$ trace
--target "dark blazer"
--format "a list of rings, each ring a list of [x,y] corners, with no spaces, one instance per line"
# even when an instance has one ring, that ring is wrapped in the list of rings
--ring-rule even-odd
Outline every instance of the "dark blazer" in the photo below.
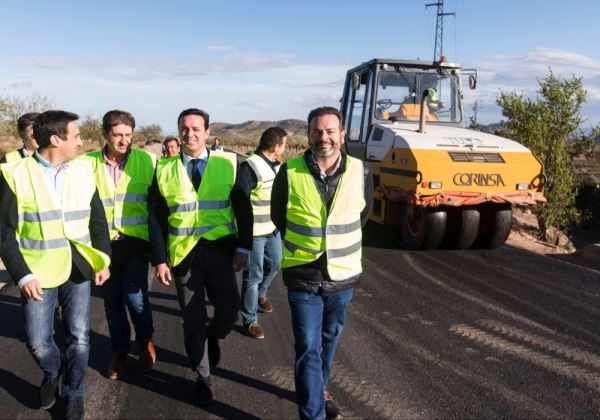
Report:
[[[230,194],[230,198],[236,220],[238,235],[228,235],[210,243],[201,240],[196,247],[214,247],[222,249],[228,253],[233,253],[237,247],[252,250],[252,239],[253,217],[249,196],[245,192],[241,185],[240,169],[238,163],[235,182]],[[155,266],[159,264],[168,262],[167,252],[168,226],[169,210],[165,199],[159,191],[155,172],[153,181],[148,193],[149,223],[149,233],[152,250],[152,265]],[[175,275],[184,275],[190,266],[194,251],[192,251],[178,266],[173,268]]]
[[[21,253],[16,237],[16,229],[18,221],[17,214],[17,198],[2,175],[0,177],[0,223],[0,229],[2,240],[0,247],[0,255],[12,279],[16,283],[31,272]],[[97,190],[96,190],[90,203],[91,210],[89,228],[92,246],[110,256],[111,248],[107,222],[103,206]],[[93,270],[86,260],[79,254],[72,244],[72,267],[70,279],[77,281],[93,279],[94,274]]]

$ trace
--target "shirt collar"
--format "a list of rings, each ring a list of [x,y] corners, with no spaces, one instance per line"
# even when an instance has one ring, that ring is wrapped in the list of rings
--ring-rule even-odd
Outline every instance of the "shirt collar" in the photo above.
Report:
[[[193,158],[184,152],[182,150],[182,159],[184,166],[188,166],[187,165],[192,159],[196,159],[197,158]],[[208,152],[206,146],[200,155],[199,155],[197,159],[200,159],[206,161],[208,160]]]
[[[336,164],[334,168],[331,172],[330,175],[328,175],[323,171],[319,168],[320,174],[321,179],[324,180],[327,176],[330,176],[336,173],[340,167],[342,160],[342,153],[339,154]],[[318,166],[311,150],[308,157],[309,161],[312,165],[316,165],[318,168]]]
[[[105,163],[110,165],[113,166],[113,164],[109,161],[107,157],[108,152],[108,148],[109,147],[105,146],[103,148],[103,155]],[[121,162],[114,166],[116,166],[123,165],[123,167],[126,163],[131,153],[131,149],[129,149],[125,157]]]
[[[42,166],[46,168],[49,168],[56,169],[55,165],[50,162],[42,157],[37,150],[34,153],[34,157],[38,163]],[[68,162],[64,162],[60,165],[60,169],[64,169],[68,167]]]

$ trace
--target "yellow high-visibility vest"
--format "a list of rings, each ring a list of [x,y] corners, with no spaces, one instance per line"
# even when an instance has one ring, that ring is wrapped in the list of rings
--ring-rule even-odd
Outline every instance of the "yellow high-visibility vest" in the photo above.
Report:
[[[109,229],[109,234],[111,239],[120,232],[126,235],[149,241],[147,193],[152,182],[156,165],[156,158],[154,154],[139,149],[131,149],[130,153],[121,176],[116,186],[110,176],[106,167],[103,150],[91,152],[81,158],[92,162],[97,188],[104,207]]]
[[[329,214],[303,156],[287,161],[289,196],[286,214],[286,227],[282,267],[287,268],[307,264],[316,260],[325,252],[327,257],[327,272],[332,280],[345,280],[361,273],[361,245],[362,237],[360,213],[366,205],[364,197],[364,174],[362,161],[346,156],[346,169],[339,179]]]
[[[108,255],[92,247],[89,229],[90,215],[90,203],[96,190],[91,165],[83,160],[69,161],[63,189],[62,203],[34,158],[29,157],[18,161],[3,165],[3,174],[8,185],[16,196],[18,217],[16,236],[20,250],[29,268],[39,281],[42,288],[50,288],[59,286],[68,280],[72,267],[71,243],[96,273],[109,266],[110,262]]]
[[[8,153],[5,156],[6,163],[14,162],[23,159],[23,156],[22,156],[20,151],[19,150],[15,150]]]
[[[234,153],[211,150],[198,192],[194,187],[179,156],[159,160],[157,164],[156,176],[159,189],[166,202],[169,209],[168,224],[168,240],[169,256],[171,267],[180,264],[201,238],[212,241],[228,235],[237,233],[234,214],[231,204],[230,196],[235,180],[237,165],[236,157]]]
[[[253,211],[253,236],[261,236],[271,234],[276,228],[271,220],[270,211],[270,207],[272,186],[276,173],[281,165],[277,165],[274,170],[260,155],[252,154],[246,161],[256,176],[257,180],[257,186],[250,192],[250,198]]]

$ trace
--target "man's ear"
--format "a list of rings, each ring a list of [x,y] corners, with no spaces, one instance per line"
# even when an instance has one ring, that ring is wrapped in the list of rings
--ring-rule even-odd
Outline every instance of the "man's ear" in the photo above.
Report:
[[[59,147],[60,144],[63,140],[57,135],[51,135],[49,139],[50,140],[50,144],[54,147]]]

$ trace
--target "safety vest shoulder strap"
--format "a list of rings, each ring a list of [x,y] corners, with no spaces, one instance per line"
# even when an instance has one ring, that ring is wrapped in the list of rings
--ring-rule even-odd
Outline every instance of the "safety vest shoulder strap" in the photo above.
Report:
[[[366,204],[364,200],[364,165],[362,161],[353,157],[347,156],[346,159],[346,167],[338,184],[331,208],[331,214],[336,207],[336,202],[340,201],[345,202],[339,198],[342,194],[345,199],[350,192],[353,197],[363,197],[352,204],[359,207],[361,212]]]
[[[218,158],[223,159],[227,159],[233,166],[235,169],[237,166],[237,158],[235,153],[222,151],[223,150],[216,150],[212,151],[212,149],[209,154],[209,159],[208,157],[209,164],[212,157],[214,159]]]
[[[17,161],[22,159],[23,157],[20,150],[15,150],[10,152],[5,155],[5,159],[7,163]]]
[[[151,163],[152,161],[152,165],[155,169],[157,163],[157,159],[155,154],[142,149],[131,149],[131,153],[129,157],[130,160],[134,155],[136,159],[142,159],[144,160],[149,159]]]
[[[265,161],[262,157],[257,154],[254,154],[249,157],[246,160],[249,166],[255,174],[258,182],[268,181],[274,179],[276,174],[276,170]]]

